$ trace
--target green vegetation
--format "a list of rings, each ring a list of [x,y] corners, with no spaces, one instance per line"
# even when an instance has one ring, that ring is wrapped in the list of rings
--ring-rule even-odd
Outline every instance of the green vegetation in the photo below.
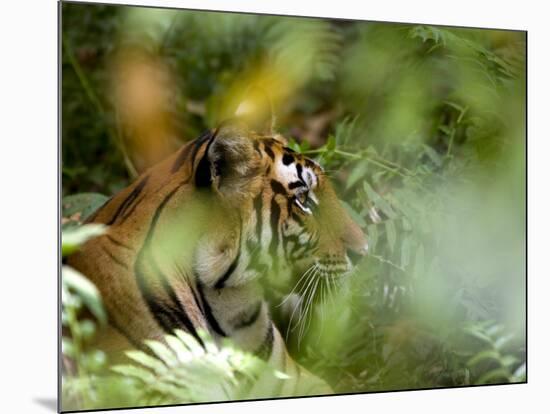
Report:
[[[369,254],[353,274],[315,303],[303,333],[291,324],[288,339],[290,351],[299,362],[328,381],[338,393],[526,381],[525,310],[526,275],[525,96],[525,34],[518,32],[181,11],[63,4],[62,95],[62,179],[66,224],[77,224],[104,200],[98,193],[110,196],[130,182],[145,165],[167,153],[233,113],[247,86],[259,83],[272,94],[279,132],[291,139],[291,147],[316,159],[327,171],[347,209],[368,234]],[[100,300],[84,277],[64,268],[63,324],[67,331],[62,352],[73,360],[75,369],[64,377],[64,395],[73,408],[81,408],[242,398],[241,379],[256,375],[258,361],[228,346],[203,355],[192,352],[197,348],[187,336],[179,334],[171,340],[173,350],[186,348],[193,356],[191,363],[209,367],[203,379],[217,378],[216,385],[174,391],[171,387],[142,388],[163,374],[186,379],[177,359],[167,363],[169,370],[159,374],[159,362],[136,352],[130,355],[132,366],[110,370],[102,352],[83,346],[103,322]],[[63,236],[63,253],[68,253],[92,233],[69,226]],[[153,109],[127,104],[142,101],[131,94],[133,78],[143,87],[144,101],[156,103]],[[150,344],[159,359],[176,358],[158,345]],[[82,316],[85,307],[95,316],[96,324]],[[135,66],[120,65],[121,58]]]

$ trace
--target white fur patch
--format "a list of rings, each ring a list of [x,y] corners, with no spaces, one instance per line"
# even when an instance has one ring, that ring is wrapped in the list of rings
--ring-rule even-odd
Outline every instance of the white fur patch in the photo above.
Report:
[[[295,163],[291,163],[290,165],[285,165],[280,158],[276,164],[277,175],[280,181],[288,185],[288,183],[298,180],[298,176]]]
[[[276,174],[278,179],[288,187],[289,183],[298,181],[302,181],[298,175],[296,165],[298,164],[292,163],[286,166],[281,159],[278,159],[276,163]],[[318,181],[315,172],[310,168],[306,166],[303,166],[302,177],[309,189],[317,187]]]

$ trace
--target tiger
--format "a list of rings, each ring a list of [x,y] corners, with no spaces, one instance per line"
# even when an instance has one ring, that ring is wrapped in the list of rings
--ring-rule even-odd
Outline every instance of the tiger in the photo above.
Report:
[[[272,320],[266,298],[266,278],[293,280],[313,271],[318,278],[339,279],[353,270],[352,257],[363,257],[368,251],[366,236],[341,204],[327,175],[316,161],[290,149],[284,136],[270,131],[258,130],[241,119],[234,117],[207,131],[140,175],[133,183],[112,197],[86,221],[107,226],[107,232],[88,241],[68,259],[68,264],[87,276],[99,289],[108,315],[109,328],[98,335],[98,346],[112,354],[131,348],[141,348],[144,339],[161,340],[176,329],[182,329],[202,344],[200,329],[208,332],[216,341],[227,337],[243,350],[253,353],[287,376],[288,380],[259,378],[256,390],[264,390],[266,397],[331,394],[332,390],[326,381],[309,372],[290,356],[281,333]]]

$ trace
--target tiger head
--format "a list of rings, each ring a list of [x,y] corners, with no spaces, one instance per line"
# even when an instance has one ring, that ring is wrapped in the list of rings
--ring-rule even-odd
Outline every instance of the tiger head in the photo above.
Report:
[[[202,244],[197,264],[211,268],[220,268],[220,272],[201,272],[212,274],[210,285],[225,286],[237,285],[267,274],[278,279],[291,279],[309,272],[323,278],[337,278],[347,274],[353,269],[353,260],[367,253],[367,242],[361,229],[351,218],[343,207],[335,192],[329,179],[319,164],[287,147],[284,138],[276,134],[260,134],[250,130],[245,124],[235,121],[223,125],[211,134],[195,171],[195,185],[211,193],[217,198],[216,203],[224,206],[224,219],[215,224],[219,237]],[[238,219],[232,220],[230,211],[238,211]]]

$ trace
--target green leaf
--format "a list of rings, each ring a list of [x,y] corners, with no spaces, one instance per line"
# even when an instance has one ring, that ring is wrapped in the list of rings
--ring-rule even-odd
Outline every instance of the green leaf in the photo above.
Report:
[[[190,351],[179,338],[173,335],[167,335],[165,338],[168,345],[176,355],[179,360],[185,362],[189,361],[193,357]]]
[[[493,341],[490,337],[485,334],[484,333],[477,330],[468,330],[468,333],[473,336],[488,344],[492,345]]]
[[[191,335],[177,328],[174,332],[180,340],[189,350],[194,357],[199,357],[204,355],[204,350],[195,338]]]
[[[105,234],[107,227],[101,224],[88,224],[71,228],[62,232],[62,256],[64,257],[77,251],[79,247],[88,240],[94,237]]]
[[[352,144],[352,138],[355,134],[354,135],[354,130],[358,119],[358,115],[352,118],[348,117],[341,122],[336,125],[335,134],[335,140],[336,146],[340,147],[344,147],[348,146]]]
[[[325,146],[326,150],[330,152],[334,151],[336,147],[336,140],[334,136],[332,135],[330,135]]]
[[[348,203],[342,200],[340,200],[341,203],[345,209],[352,218],[359,226],[363,228],[367,227],[367,223],[366,222],[361,215],[354,210]]]
[[[487,335],[493,337],[497,334],[503,331],[504,327],[502,325],[497,324],[490,326],[486,331]]]
[[[502,357],[500,361],[501,365],[507,368],[509,368],[513,365],[515,365],[519,360],[515,356],[511,355],[506,355]]]
[[[68,266],[63,266],[62,271],[62,280],[63,284],[74,291],[82,300],[86,306],[103,326],[107,321],[107,317],[102,302],[100,294],[95,285],[79,272]]]
[[[80,193],[78,194],[70,195],[63,197],[62,204],[62,217],[67,218],[78,216],[78,221],[82,222],[90,216],[109,199],[107,196],[97,193]]]
[[[302,142],[301,144],[297,142],[294,138],[290,138],[290,139],[287,145],[288,147],[296,152],[300,153],[304,153],[306,151],[310,148],[309,142],[307,141]]]
[[[451,134],[451,130],[448,126],[444,125],[439,125],[438,128],[441,131],[446,135],[450,135]]]
[[[167,366],[158,359],[151,356],[141,351],[131,350],[124,353],[128,356],[128,357],[134,361],[139,363],[145,367],[149,368],[153,370],[157,373],[165,373],[167,370]]]
[[[171,366],[175,365],[177,362],[176,355],[164,344],[160,342],[151,340],[146,340],[145,343],[166,365]]]
[[[375,251],[378,239],[379,234],[377,225],[373,224],[367,226],[367,235],[369,246],[369,250],[372,254]]]
[[[145,369],[138,367],[134,365],[116,365],[110,369],[115,372],[124,376],[127,376],[135,378],[147,384],[154,383],[156,378],[152,373]]]
[[[496,383],[496,380],[500,379],[508,382],[510,377],[510,373],[505,369],[499,368],[490,371],[481,376],[475,384],[481,384]],[[501,382],[503,381],[498,381]]]
[[[468,361],[467,364],[470,368],[478,364],[483,361],[491,360],[500,361],[500,355],[498,351],[492,350],[486,350],[477,354]]]
[[[455,109],[459,112],[461,113],[465,111],[467,109],[458,104],[450,101],[444,101],[445,104],[450,106]]]
[[[368,198],[371,202],[385,214],[388,218],[393,219],[397,216],[388,202],[381,197],[370,185],[366,179],[363,183],[363,187]]]
[[[443,163],[443,160],[440,154],[439,154],[431,147],[427,145],[424,145],[424,152],[437,167],[441,167]]]
[[[516,382],[525,381],[526,377],[526,364],[525,362],[521,365],[514,371],[513,376],[513,381]]]
[[[397,236],[395,225],[394,221],[390,220],[385,223],[386,233],[387,238],[390,251],[393,252],[395,247]]]
[[[510,334],[508,335],[502,336],[496,339],[494,343],[494,347],[499,350],[500,350],[506,346],[514,337],[516,335],[512,334]]]
[[[364,161],[360,162],[354,167],[349,176],[346,183],[346,190],[354,186],[360,179],[364,177],[367,171],[369,166],[368,162]]]

